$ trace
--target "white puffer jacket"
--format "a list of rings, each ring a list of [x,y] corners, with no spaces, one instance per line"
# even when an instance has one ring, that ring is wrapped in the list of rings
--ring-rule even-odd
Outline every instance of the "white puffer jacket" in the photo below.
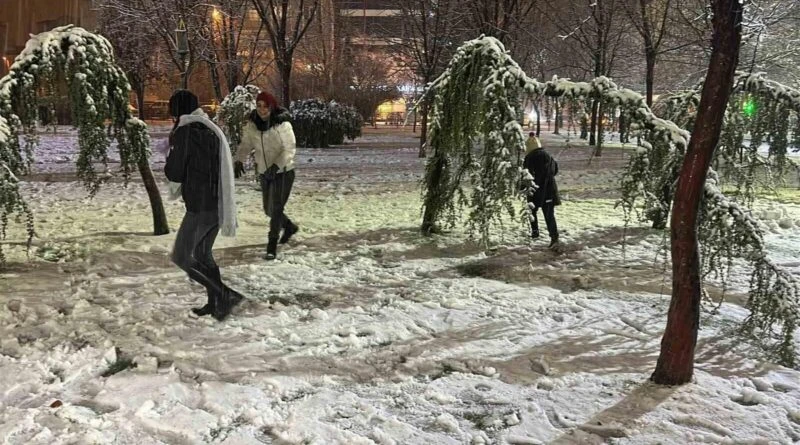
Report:
[[[275,125],[264,131],[260,131],[252,121],[248,121],[242,131],[242,140],[237,149],[236,156],[237,161],[244,163],[252,152],[256,161],[256,174],[262,174],[275,163],[281,172],[293,170],[295,166],[296,142],[294,131],[290,122],[284,121]]]

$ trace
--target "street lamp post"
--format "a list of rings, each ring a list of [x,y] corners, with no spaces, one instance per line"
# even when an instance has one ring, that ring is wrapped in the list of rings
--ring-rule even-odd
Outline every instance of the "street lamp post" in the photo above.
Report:
[[[176,45],[176,51],[180,58],[181,64],[182,89],[187,89],[188,77],[188,69],[186,65],[186,57],[189,53],[187,33],[186,27],[183,19],[181,19],[175,31]]]

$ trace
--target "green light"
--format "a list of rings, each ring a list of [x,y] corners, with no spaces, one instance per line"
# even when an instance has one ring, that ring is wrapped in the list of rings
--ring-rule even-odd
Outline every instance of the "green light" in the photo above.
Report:
[[[751,117],[756,113],[757,107],[755,100],[752,99],[754,98],[748,98],[744,103],[742,107],[743,114],[748,117]]]

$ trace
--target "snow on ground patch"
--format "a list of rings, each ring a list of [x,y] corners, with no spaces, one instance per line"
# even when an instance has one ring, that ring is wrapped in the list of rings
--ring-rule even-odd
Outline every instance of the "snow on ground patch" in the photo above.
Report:
[[[267,228],[258,191],[239,181],[241,236],[234,240],[219,238],[214,252],[226,281],[249,297],[224,324],[190,315],[188,308],[202,303],[206,294],[168,261],[173,236],[147,237],[149,217],[144,190],[109,183],[89,202],[76,182],[23,184],[40,219],[33,260],[0,275],[0,437],[10,444],[97,443],[353,444],[790,443],[800,440],[800,373],[759,360],[758,350],[730,334],[748,314],[742,307],[723,303],[717,315],[702,312],[695,382],[675,389],[647,384],[657,356],[669,301],[663,274],[669,269],[659,251],[663,234],[641,227],[629,228],[623,251],[621,217],[613,208],[613,199],[572,198],[557,210],[567,248],[561,255],[548,251],[546,241],[530,242],[512,221],[507,232],[492,234],[500,245],[487,251],[465,239],[460,229],[432,240],[418,235],[420,199],[414,182],[420,166],[411,148],[315,151],[316,173],[332,173],[328,182],[306,170],[287,208],[302,230],[270,263],[260,260]],[[781,224],[765,238],[777,260],[790,268],[800,241],[800,226]],[[797,205],[772,205],[759,216],[765,221],[798,220]],[[365,160],[381,150],[396,161],[389,181],[378,163]],[[604,184],[614,173],[589,171],[568,181]],[[170,223],[176,228],[183,210],[179,202],[167,201]],[[736,268],[733,282],[743,286],[747,271]],[[25,261],[24,251],[12,244],[12,258]]]

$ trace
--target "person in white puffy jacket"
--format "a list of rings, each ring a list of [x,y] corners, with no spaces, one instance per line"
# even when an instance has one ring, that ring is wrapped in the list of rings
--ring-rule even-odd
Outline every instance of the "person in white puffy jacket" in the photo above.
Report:
[[[261,92],[257,97],[257,107],[251,114],[247,123],[242,130],[242,137],[236,153],[235,174],[238,179],[244,171],[244,164],[252,153],[255,159],[256,171],[261,185],[263,208],[270,221],[265,260],[275,260],[277,253],[277,245],[286,243],[299,229],[284,212],[295,178],[295,164],[296,142],[289,111],[279,106],[276,98],[267,92]]]

